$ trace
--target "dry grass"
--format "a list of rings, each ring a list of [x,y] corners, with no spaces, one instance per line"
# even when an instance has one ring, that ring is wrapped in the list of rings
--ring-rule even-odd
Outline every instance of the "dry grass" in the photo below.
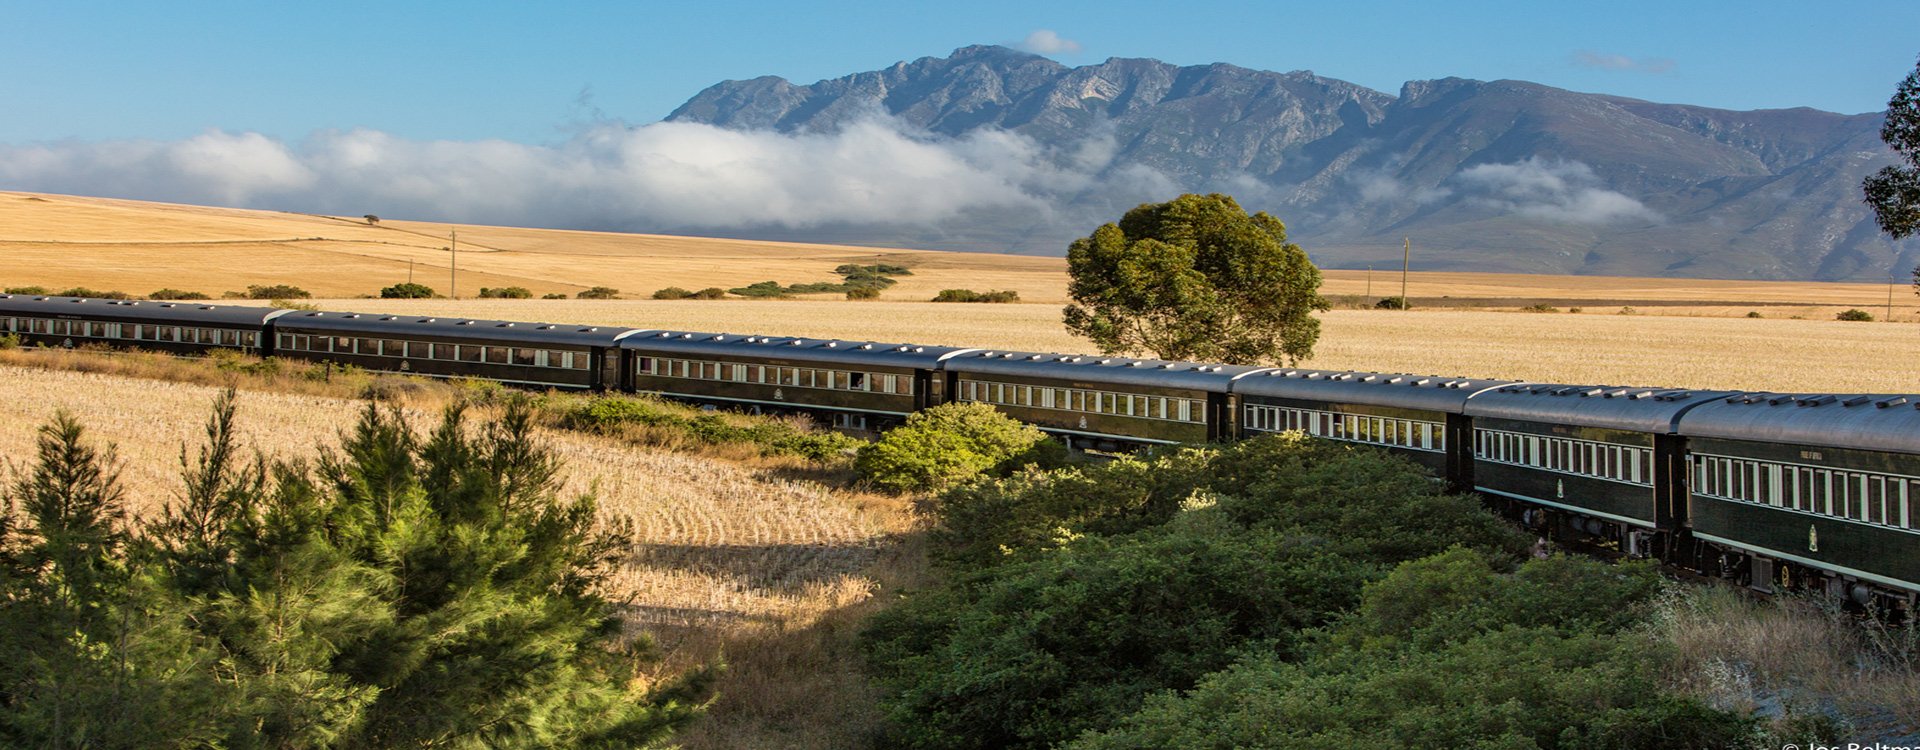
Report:
[[[448,232],[459,231],[460,291],[474,297],[479,288],[518,285],[542,294],[610,285],[637,299],[666,286],[730,288],[768,279],[788,283],[834,280],[832,268],[843,263],[889,263],[909,266],[916,272],[882,294],[886,301],[923,301],[945,288],[1018,290],[1026,302],[1053,305],[1066,301],[1065,263],[1059,258],[430,223],[388,220],[372,226],[362,219],[0,191],[0,248],[11,260],[5,285],[82,286],[141,294],[166,286],[216,295],[253,284],[293,283],[323,296],[356,297],[407,279],[410,262],[417,280],[446,292],[450,258]],[[1468,306],[1511,309],[1540,302],[1610,312],[1626,304],[1662,314],[1741,316],[1754,309],[1770,317],[1831,317],[1833,311],[1853,306],[1874,311],[1887,300],[1883,284],[1739,281],[1438,272],[1410,273],[1406,292],[1418,306]],[[1401,292],[1397,271],[1327,270],[1323,293],[1354,306]],[[1918,319],[1910,309],[1895,311],[1902,320]],[[1903,286],[1896,302],[1912,300]]]
[[[945,287],[1015,289],[1035,299],[1065,299],[1064,261],[1058,259],[700,238],[384,221],[372,227],[359,217],[334,217],[67,196],[0,192],[0,252],[11,260],[1,282],[8,286],[87,287],[145,294],[163,286],[217,295],[255,284],[294,284],[322,296],[349,297],[376,294],[380,288],[407,280],[411,262],[415,280],[447,292],[450,229],[459,232],[459,290],[469,297],[483,287],[525,286],[537,294],[572,293],[594,286],[609,286],[641,298],[662,287],[733,287],[766,280],[790,283],[838,280],[831,270],[840,264],[885,262],[913,267],[916,273],[882,295],[891,299],[928,299]]]
[[[1920,360],[1910,356],[1915,330],[1910,325],[1809,320],[1680,317],[1604,314],[1539,314],[1417,309],[1409,312],[1338,310],[1322,315],[1323,333],[1310,367],[1562,382],[1750,390],[1853,392],[1907,392],[1920,380]],[[1064,332],[1056,306],[822,302],[338,300],[320,304],[347,310],[471,316],[740,333],[763,333],[1065,352],[1088,352],[1088,343]]]
[[[567,432],[542,431],[568,468],[565,492],[594,492],[605,516],[633,522],[632,554],[614,579],[614,595],[632,598],[631,621],[657,638],[668,657],[656,670],[661,677],[724,656],[733,664],[721,686],[723,697],[710,717],[686,739],[696,747],[747,746],[733,738],[783,736],[782,747],[842,747],[868,737],[879,718],[851,650],[851,624],[875,604],[874,594],[917,576],[923,564],[910,543],[910,513],[897,498],[838,491],[791,477],[778,462],[755,464],[635,447],[625,442]],[[117,444],[133,516],[148,519],[179,495],[179,450],[198,445],[217,386],[0,364],[0,456],[30,457],[36,428],[62,408],[80,418],[93,438]],[[354,399],[269,391],[243,393],[237,421],[242,442],[276,458],[305,457],[335,445],[366,403]],[[431,422],[433,399],[423,399],[407,412],[418,426]],[[92,357],[96,361],[130,363],[122,358]]]
[[[1920,638],[1913,628],[1861,622],[1834,609],[1833,605],[1790,596],[1758,601],[1722,586],[1675,586],[1668,591],[1653,621],[1656,634],[1674,646],[1677,657],[1667,680],[1681,690],[1726,710],[1755,711],[1769,717],[1824,714],[1840,719],[1856,738],[1909,737],[1920,730]]]

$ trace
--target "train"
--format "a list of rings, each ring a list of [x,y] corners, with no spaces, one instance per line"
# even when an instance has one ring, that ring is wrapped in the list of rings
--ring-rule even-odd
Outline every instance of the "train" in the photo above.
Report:
[[[1913,609],[1920,585],[1920,395],[1756,392],[1568,384],[1222,364],[844,340],[405,315],[274,309],[201,303],[0,294],[0,332],[36,347],[114,346],[198,354],[217,349],[423,376],[488,379],[526,387],[646,393],[716,408],[807,414],[840,429],[880,432],[920,410],[951,402],[982,402],[1084,450],[1112,452],[1150,446],[1228,441],[1282,431],[1379,449],[1418,463],[1453,490],[1477,492],[1493,508],[1547,539],[1653,560],[1763,592],[1818,591],[1865,606]]]

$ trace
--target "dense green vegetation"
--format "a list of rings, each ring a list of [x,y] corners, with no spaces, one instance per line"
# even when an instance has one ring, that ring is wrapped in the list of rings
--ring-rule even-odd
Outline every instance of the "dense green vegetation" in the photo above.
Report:
[[[1014,468],[1037,463],[1048,467],[1064,462],[1065,448],[1034,427],[1011,419],[989,405],[977,403],[947,403],[914,413],[900,426],[885,433],[880,440],[861,447],[855,461],[855,469],[866,481],[893,491],[921,491],[942,489],[990,472],[1004,474]]]
[[[204,293],[167,288],[154,291],[146,299],[157,300],[210,300],[210,296]]]
[[[1878,226],[1893,239],[1903,239],[1920,231],[1920,63],[1916,63],[1915,69],[1904,77],[1889,100],[1887,116],[1882,125],[1881,138],[1899,158],[1899,163],[1884,167],[1864,180],[1862,185],[1865,201],[1873,210]],[[1915,268],[1916,291],[1920,293],[1920,268]]]
[[[967,289],[946,289],[939,292],[931,301],[936,302],[985,303],[1010,303],[1019,301],[1018,291],[1009,290],[1004,291],[996,290],[991,290],[985,293]]]
[[[892,724],[888,746],[920,748],[1282,748],[1319,746],[1612,747],[1720,747],[1759,739],[1752,722],[1664,691],[1658,683],[1664,651],[1637,627],[1662,584],[1653,568],[1562,558],[1524,561],[1529,541],[1467,496],[1444,494],[1414,465],[1375,451],[1279,436],[975,482],[949,490],[928,503],[933,557],[947,574],[945,583],[910,595],[871,622],[864,639]]]
[[[289,285],[250,285],[245,293],[228,293],[233,296],[249,299],[264,300],[277,300],[310,299],[314,295],[303,289]]]
[[[513,299],[528,299],[532,298],[532,292],[524,287],[510,286],[501,288],[481,288],[479,294],[480,298]]]
[[[614,288],[601,286],[597,286],[579,292],[574,296],[578,299],[589,300],[604,300],[617,299],[619,295],[619,290]]]
[[[668,287],[656,291],[650,296],[655,300],[664,300],[701,299],[703,300],[722,299],[727,295],[727,290],[717,287],[710,287],[695,291],[677,287]]]
[[[841,282],[817,282],[783,285],[776,281],[765,281],[727,290],[730,294],[750,298],[780,298],[798,294],[845,293],[849,299],[869,299],[873,297],[854,295],[871,293],[875,297],[879,291],[898,283],[891,276],[911,275],[911,271],[903,266],[884,264],[865,265],[844,264],[835,268],[835,273],[843,277]]]
[[[643,396],[598,395],[587,397],[565,397],[558,422],[567,428],[604,434],[618,434],[635,429],[655,432],[654,438],[670,437],[704,445],[753,445],[762,455],[790,455],[817,461],[836,459],[862,445],[862,441],[839,433],[802,429],[789,421],[708,412]]]
[[[532,439],[529,411],[512,407],[493,425],[469,426],[463,408],[451,407],[431,435],[416,436],[397,414],[370,405],[338,450],[310,462],[272,464],[245,455],[232,436],[233,396],[228,391],[209,420],[206,445],[182,456],[184,492],[143,534],[128,532],[112,452],[89,445],[81,426],[63,415],[40,431],[37,462],[6,489],[0,534],[0,744],[18,747],[629,747],[657,742],[699,713],[708,674],[646,690],[635,686],[649,643],[624,637],[612,603],[597,593],[618,547],[619,530],[603,528],[591,498],[559,499],[555,458]]]
[[[386,299],[430,299],[437,296],[432,288],[422,284],[407,282],[383,288],[380,292],[380,297]]]

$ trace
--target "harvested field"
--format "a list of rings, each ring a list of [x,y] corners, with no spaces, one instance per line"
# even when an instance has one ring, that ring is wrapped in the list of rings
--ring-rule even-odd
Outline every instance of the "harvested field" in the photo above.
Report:
[[[629,562],[616,576],[614,595],[631,598],[631,622],[654,635],[668,657],[657,669],[665,675],[733,653],[734,668],[725,676],[709,729],[703,721],[685,740],[695,747],[737,746],[730,736],[780,736],[785,746],[843,747],[878,721],[857,664],[844,658],[854,621],[880,589],[896,587],[919,571],[919,558],[902,545],[911,521],[902,499],[839,491],[784,476],[777,466],[763,467],[644,448],[569,432],[542,432],[566,465],[566,493],[595,493],[605,517],[632,519],[635,531]],[[62,408],[80,418],[92,438],[117,444],[133,516],[150,517],[179,495],[179,451],[199,446],[216,387],[0,365],[0,456],[31,457],[36,428]],[[243,444],[275,458],[311,457],[319,448],[337,446],[340,431],[351,426],[364,401],[251,391],[240,394],[237,424]],[[436,415],[413,410],[416,425],[431,425]]]
[[[1323,315],[1322,338],[1310,367],[1560,382],[1757,390],[1859,392],[1911,391],[1920,380],[1920,362],[1909,356],[1917,332],[1912,325],[1787,319],[1705,318],[1608,314],[1528,314],[1481,311],[1415,309],[1411,311],[1337,310]],[[786,301],[556,301],[341,300],[318,303],[330,309],[554,321],[717,332],[779,334],[1060,352],[1089,352],[1088,343],[1064,332],[1058,306]]]
[[[326,297],[361,297],[412,278],[446,293],[449,289],[450,231],[458,231],[460,296],[474,297],[481,287],[524,286],[538,295],[607,286],[639,300],[662,288],[736,287],[768,279],[787,284],[837,280],[831,269],[844,263],[905,265],[915,272],[881,294],[888,301],[925,301],[946,288],[1019,291],[1022,301],[1055,304],[1067,300],[1064,258],[463,225],[326,216],[0,191],[0,250],[12,261],[0,285],[81,286],[143,295],[165,286],[217,296],[256,284],[292,284]],[[1626,306],[1668,314],[1738,317],[1756,309],[1771,317],[1831,318],[1834,311],[1856,306],[1879,314],[1888,294],[1886,284],[1743,281],[1533,275],[1422,271],[1410,274],[1406,292],[1417,308],[1513,309],[1538,304],[1616,309]],[[1398,271],[1327,270],[1323,290],[1340,307],[1360,307],[1401,291]],[[1896,318],[1916,321],[1909,289],[1896,288]]]

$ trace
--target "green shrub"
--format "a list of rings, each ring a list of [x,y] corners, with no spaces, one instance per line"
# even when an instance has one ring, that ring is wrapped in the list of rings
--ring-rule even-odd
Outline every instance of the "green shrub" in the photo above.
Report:
[[[668,287],[655,291],[650,298],[657,300],[679,300],[691,298],[694,292],[678,287]]]
[[[1623,306],[1618,312],[1619,315],[1635,315],[1639,312],[1634,308],[1630,306]]]
[[[987,405],[976,403],[948,403],[914,413],[903,424],[885,433],[879,440],[861,448],[855,462],[855,470],[872,484],[895,491],[916,491],[942,489],[979,476],[989,471],[1006,471],[1009,463],[1022,459],[1051,439],[1038,429],[1012,419]]]
[[[765,281],[754,283],[743,287],[728,289],[730,293],[738,296],[750,298],[775,298],[788,296],[789,291],[777,281]]]
[[[614,288],[598,286],[576,293],[576,298],[590,300],[606,300],[617,299],[619,294],[619,290]]]
[[[1573,314],[1579,314],[1584,312],[1584,309],[1581,307],[1570,307],[1566,312]]]
[[[146,299],[155,300],[208,300],[212,298],[208,295],[203,293],[166,288],[155,291],[148,295]]]
[[[277,309],[308,311],[319,310],[316,305],[309,303],[298,302],[287,299],[281,299],[277,298],[270,301],[270,306]]]
[[[870,265],[844,264],[835,268],[833,272],[844,277],[865,276],[897,276],[912,275],[911,270],[904,266],[883,263]]]
[[[123,292],[94,290],[86,287],[74,287],[56,293],[57,296],[91,298],[98,299],[122,300],[131,299],[130,295]]]
[[[692,293],[690,298],[702,300],[713,300],[724,299],[728,294],[727,290],[719,287],[707,287]]]
[[[4,289],[4,294],[15,295],[43,296],[49,294],[48,288],[40,286],[20,286],[18,287],[9,287]]]
[[[1312,747],[1326,744],[1397,747],[1437,742],[1450,747],[1745,747],[1756,729],[1750,720],[1668,693],[1658,681],[1668,653],[1639,627],[1663,584],[1655,565],[1644,562],[1618,566],[1589,559],[1560,556],[1527,562],[1508,574],[1512,559],[1491,559],[1481,553],[1455,549],[1400,565],[1391,574],[1366,586],[1361,603],[1300,660],[1263,652],[1206,678],[1189,693],[1156,695],[1117,728],[1084,736],[1067,747],[1079,750],[1150,747]]]
[[[991,291],[983,293],[965,289],[947,289],[939,292],[931,301],[936,302],[987,303],[1007,303],[1018,302],[1018,291]]]
[[[855,287],[848,289],[845,293],[846,299],[851,300],[869,300],[878,299],[882,293],[879,289],[871,287]]]
[[[0,334],[0,350],[7,350],[19,348],[22,342],[22,338],[18,333],[8,333]]]
[[[567,295],[563,293],[549,293],[542,296],[542,299],[547,300],[557,300],[568,299]]]
[[[291,285],[250,285],[244,295],[248,299],[284,300],[289,299],[310,299],[313,295],[305,290]]]
[[[1746,318],[1755,319],[1763,318],[1764,317],[1760,312],[1756,311],[1749,311],[1745,316]]]
[[[1875,320],[1873,315],[1863,310],[1857,309],[1849,309],[1836,314],[1836,320],[1845,321],[1870,322]]]
[[[380,297],[384,299],[429,299],[435,296],[434,290],[428,286],[416,283],[407,282],[383,288],[380,292]]]
[[[1374,304],[1375,309],[1385,309],[1402,310],[1409,309],[1409,305],[1405,298],[1398,296],[1389,296],[1381,299]]]
[[[1547,313],[1557,313],[1561,311],[1558,308],[1546,303],[1539,303],[1521,308],[1522,312]]]
[[[480,298],[514,299],[528,299],[532,298],[532,292],[525,287],[511,286],[502,288],[481,288],[479,294]]]

